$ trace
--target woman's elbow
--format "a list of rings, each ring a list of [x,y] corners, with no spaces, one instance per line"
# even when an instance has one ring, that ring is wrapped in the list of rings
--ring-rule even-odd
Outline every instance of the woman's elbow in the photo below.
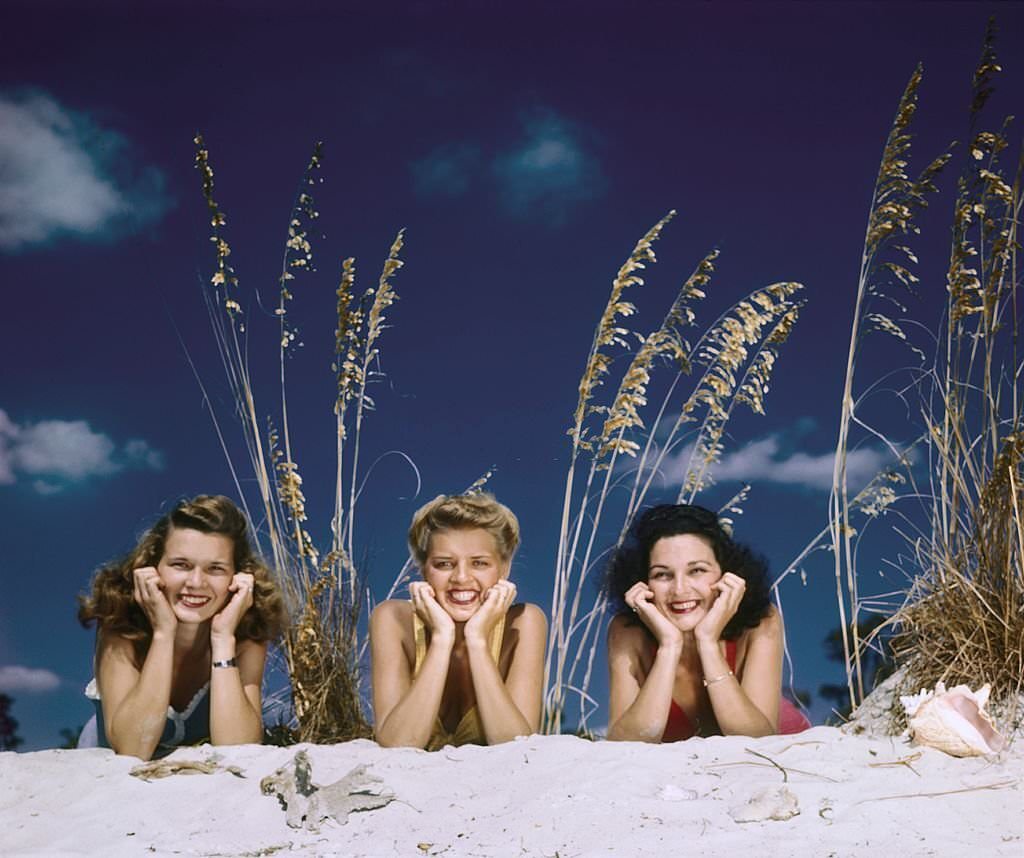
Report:
[[[620,714],[619,718],[610,719],[608,728],[606,734],[606,739],[610,741],[629,741],[637,739],[630,729],[628,723],[623,723],[625,719],[624,715]]]
[[[420,742],[406,738],[382,736],[376,734],[375,739],[376,743],[384,748],[416,748],[422,750],[426,748],[426,741]]]
[[[155,754],[159,741],[159,734],[155,736],[133,730],[118,730],[112,725],[106,731],[106,737],[110,748],[118,755],[135,757],[145,762],[150,761]]]
[[[134,757],[144,762],[148,762],[152,759],[156,749],[156,744],[150,747],[116,739],[108,735],[108,740],[110,747],[117,755]]]
[[[210,740],[210,744],[216,746],[225,746],[254,744],[259,745],[263,743],[263,734],[262,727],[254,730],[242,732],[228,736],[211,736]]]
[[[741,726],[737,725],[734,729],[722,729],[722,735],[735,735],[753,738],[760,738],[775,735],[779,732],[766,717],[755,723],[751,723]]]
[[[379,726],[374,732],[374,741],[383,748],[414,748],[425,749],[429,740],[427,736],[402,735],[395,731],[389,729],[386,723]]]

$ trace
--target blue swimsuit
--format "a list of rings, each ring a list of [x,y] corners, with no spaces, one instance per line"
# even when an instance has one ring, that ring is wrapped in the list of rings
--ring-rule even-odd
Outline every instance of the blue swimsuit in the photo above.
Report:
[[[180,712],[169,706],[167,712],[167,720],[153,757],[165,756],[179,746],[198,744],[209,740],[210,728],[209,682],[206,682],[196,693],[184,710]],[[93,701],[96,712],[82,730],[78,744],[78,748],[100,747],[107,748],[111,747],[105,732],[101,701],[96,680],[92,678],[85,690],[86,697]]]

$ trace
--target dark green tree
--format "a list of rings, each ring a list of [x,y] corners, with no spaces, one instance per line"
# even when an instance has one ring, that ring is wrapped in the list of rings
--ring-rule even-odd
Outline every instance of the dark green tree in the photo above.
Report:
[[[62,739],[62,743],[58,747],[62,749],[77,749],[79,736],[84,725],[75,728],[63,728],[58,732]]]
[[[10,710],[14,700],[6,694],[0,692],[0,751],[13,751],[23,743],[23,739],[17,735],[18,721],[11,716]]]

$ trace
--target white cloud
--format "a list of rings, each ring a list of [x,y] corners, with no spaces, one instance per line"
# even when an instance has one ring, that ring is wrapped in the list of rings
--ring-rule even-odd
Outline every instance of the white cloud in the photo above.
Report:
[[[833,483],[834,451],[813,454],[800,451],[783,453],[779,434],[773,434],[751,442],[732,452],[727,452],[711,470],[712,477],[718,482],[774,483],[815,490],[829,490]],[[884,452],[874,448],[862,447],[849,452],[847,458],[847,478],[850,489],[855,492],[868,483],[892,459]],[[682,482],[693,445],[689,445],[673,458],[665,471],[676,485]]]
[[[519,216],[542,217],[555,225],[564,221],[569,209],[577,203],[600,196],[605,191],[605,181],[597,159],[584,148],[581,129],[548,109],[526,116],[523,121],[523,136],[512,148],[495,158],[492,168],[500,187],[503,201],[508,211]]]
[[[145,467],[156,470],[162,470],[165,463],[163,454],[153,448],[145,441],[141,439],[131,439],[124,445],[124,454],[127,461]]]
[[[32,668],[16,665],[0,666],[0,692],[27,692],[32,693],[53,691],[60,686],[60,678],[50,670]]]
[[[169,205],[164,189],[164,176],[157,168],[136,166],[128,142],[118,133],[99,127],[86,115],[67,109],[45,93],[37,91],[17,95],[0,94],[0,228],[0,250],[19,251],[64,236],[92,239],[107,239],[133,231],[160,218]]]
[[[440,146],[423,158],[411,164],[416,189],[420,194],[453,197],[461,195],[467,191],[480,162],[480,152],[478,147],[469,143],[454,143]]]
[[[60,492],[69,485],[95,477],[108,476],[126,468],[162,469],[164,456],[142,439],[131,439],[120,448],[110,437],[92,429],[85,420],[48,420],[20,425],[13,422],[4,411],[0,409],[0,484],[14,484],[20,474],[37,478],[31,483],[37,493],[45,495]]]

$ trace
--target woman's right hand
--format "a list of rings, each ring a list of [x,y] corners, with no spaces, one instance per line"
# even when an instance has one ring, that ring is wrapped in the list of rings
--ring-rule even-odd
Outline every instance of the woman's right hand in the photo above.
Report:
[[[136,602],[144,611],[155,633],[159,632],[173,635],[177,625],[177,619],[169,602],[163,591],[164,585],[155,567],[143,567],[133,570],[133,595]]]
[[[626,593],[624,597],[625,604],[632,609],[657,640],[658,646],[679,646],[682,642],[682,632],[662,614],[654,603],[654,594],[646,582],[640,581],[633,585]]]
[[[432,638],[440,636],[454,639],[455,631],[455,624],[452,618],[437,601],[435,592],[429,584],[423,581],[409,583],[410,596],[414,611],[430,631]]]

